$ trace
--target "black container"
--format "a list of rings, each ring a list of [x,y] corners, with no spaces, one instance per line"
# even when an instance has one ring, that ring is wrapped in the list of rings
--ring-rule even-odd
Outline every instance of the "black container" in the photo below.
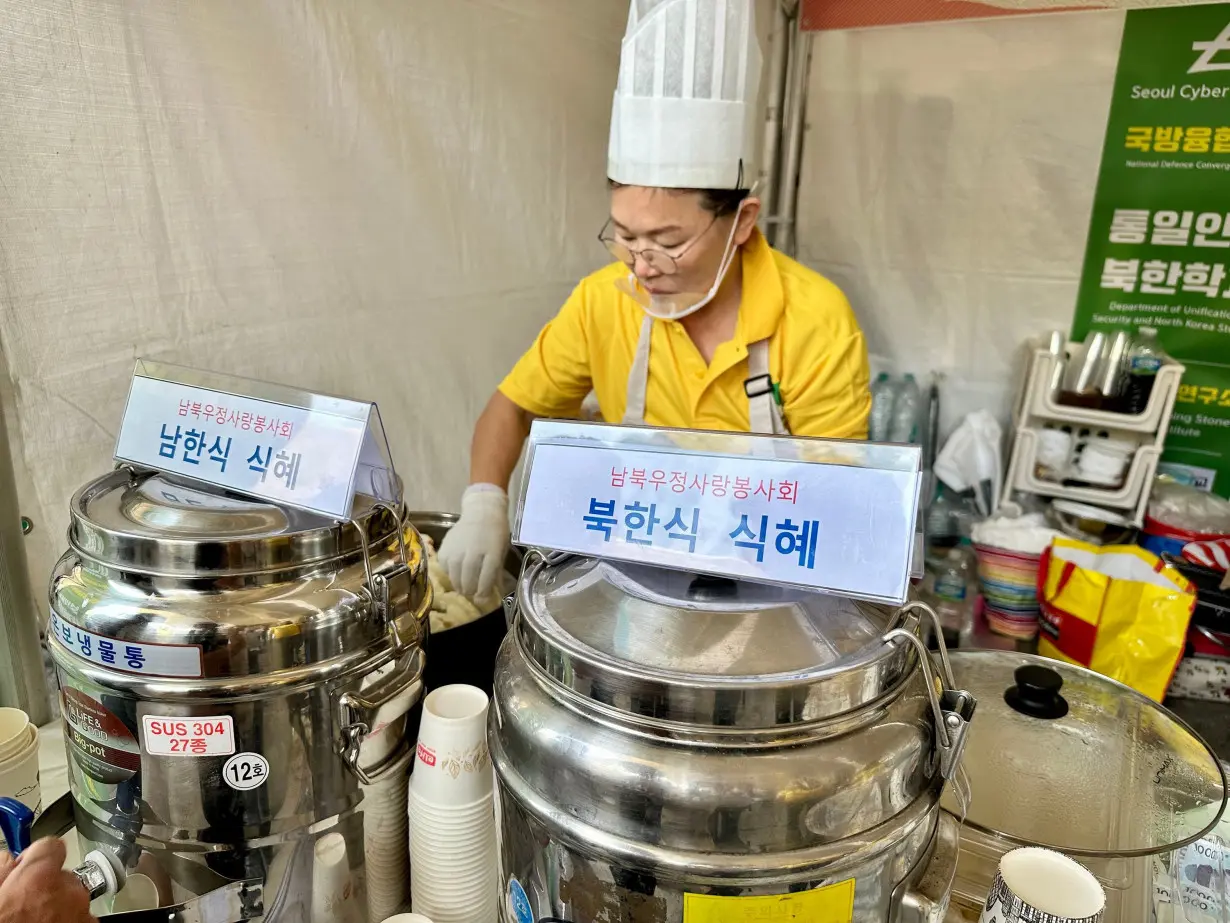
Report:
[[[1197,602],[1192,617],[1192,624],[1222,634],[1230,634],[1230,591],[1221,590],[1220,585],[1224,577],[1224,573],[1208,569],[1180,557],[1165,555],[1163,557],[1170,563],[1185,577],[1194,584],[1197,594]]]
[[[465,684],[480,688],[490,697],[493,691],[495,657],[507,632],[506,618],[502,607],[470,623],[430,635],[426,648],[427,655],[423,695],[409,716],[407,730],[411,740],[417,739],[422,709],[422,700],[432,691],[446,685]],[[457,515],[431,512],[412,512],[409,518],[421,534],[429,538],[438,549],[448,531],[457,521]],[[515,577],[520,574],[521,552],[511,548],[505,562],[505,570]]]

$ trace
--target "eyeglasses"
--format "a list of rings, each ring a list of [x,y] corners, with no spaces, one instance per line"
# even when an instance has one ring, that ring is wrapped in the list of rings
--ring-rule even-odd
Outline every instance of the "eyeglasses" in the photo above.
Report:
[[[671,275],[678,272],[678,261],[717,223],[719,216],[715,215],[709,224],[691,241],[684,244],[673,255],[659,248],[653,247],[635,250],[620,242],[610,231],[614,219],[608,219],[598,237],[614,258],[632,268],[638,258],[653,270],[662,275]]]

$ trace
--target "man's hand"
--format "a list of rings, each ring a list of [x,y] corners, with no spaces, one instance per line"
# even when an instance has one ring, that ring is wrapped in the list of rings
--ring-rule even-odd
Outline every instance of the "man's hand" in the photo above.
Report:
[[[98,923],[89,911],[89,894],[75,875],[63,869],[66,856],[66,846],[57,838],[46,838],[35,843],[16,860],[6,853],[0,856],[0,923]]]

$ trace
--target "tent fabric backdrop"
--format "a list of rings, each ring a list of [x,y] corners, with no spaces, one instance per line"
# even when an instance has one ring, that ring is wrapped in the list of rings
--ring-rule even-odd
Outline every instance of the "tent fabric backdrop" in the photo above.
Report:
[[[51,565],[64,546],[68,498],[84,481],[107,471],[134,361],[138,355],[378,402],[412,507],[450,509],[467,481],[470,426],[495,385],[581,276],[605,260],[594,238],[606,215],[605,159],[609,113],[627,7],[622,0],[372,0],[345,4],[322,0],[0,0],[0,336],[7,373],[0,376],[23,513],[36,523],[27,543],[32,580],[41,605]]]
[[[942,430],[949,431],[964,413],[984,406],[1008,417],[1024,338],[1071,327],[1123,25],[1124,14],[1113,10],[817,34],[814,47],[798,219],[799,258],[841,284],[857,311],[878,364],[901,371],[941,374]]]
[[[411,505],[452,508],[465,482],[471,424],[495,384],[581,276],[605,259],[593,236],[606,216],[605,143],[627,0],[369,0],[345,5],[323,0],[0,0],[0,339],[7,370],[0,381],[24,513],[36,522],[28,543],[34,587],[42,588],[62,541],[71,491],[107,468],[134,358],[144,356],[378,401]],[[1070,324],[1122,26],[1122,12],[1092,12],[818,34],[815,41],[799,209],[799,256],[846,289],[878,359],[904,370],[943,373],[944,428],[969,409],[988,405],[1006,415],[1014,354],[1023,337]],[[757,16],[763,34],[771,0],[763,0]]]

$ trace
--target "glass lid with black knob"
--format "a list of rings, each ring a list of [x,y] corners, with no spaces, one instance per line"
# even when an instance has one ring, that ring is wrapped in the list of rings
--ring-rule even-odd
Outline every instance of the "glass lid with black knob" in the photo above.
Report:
[[[970,691],[978,700],[978,720],[970,724],[962,764],[969,777],[971,797],[965,821],[977,831],[1007,840],[1007,846],[1038,845],[1084,857],[1131,857],[1164,853],[1198,839],[1216,825],[1226,806],[1226,779],[1222,765],[1207,744],[1171,712],[1132,689],[1082,667],[1027,654],[992,651],[961,651],[950,654],[957,687]],[[958,816],[963,812],[952,790],[945,794],[944,807]]]

